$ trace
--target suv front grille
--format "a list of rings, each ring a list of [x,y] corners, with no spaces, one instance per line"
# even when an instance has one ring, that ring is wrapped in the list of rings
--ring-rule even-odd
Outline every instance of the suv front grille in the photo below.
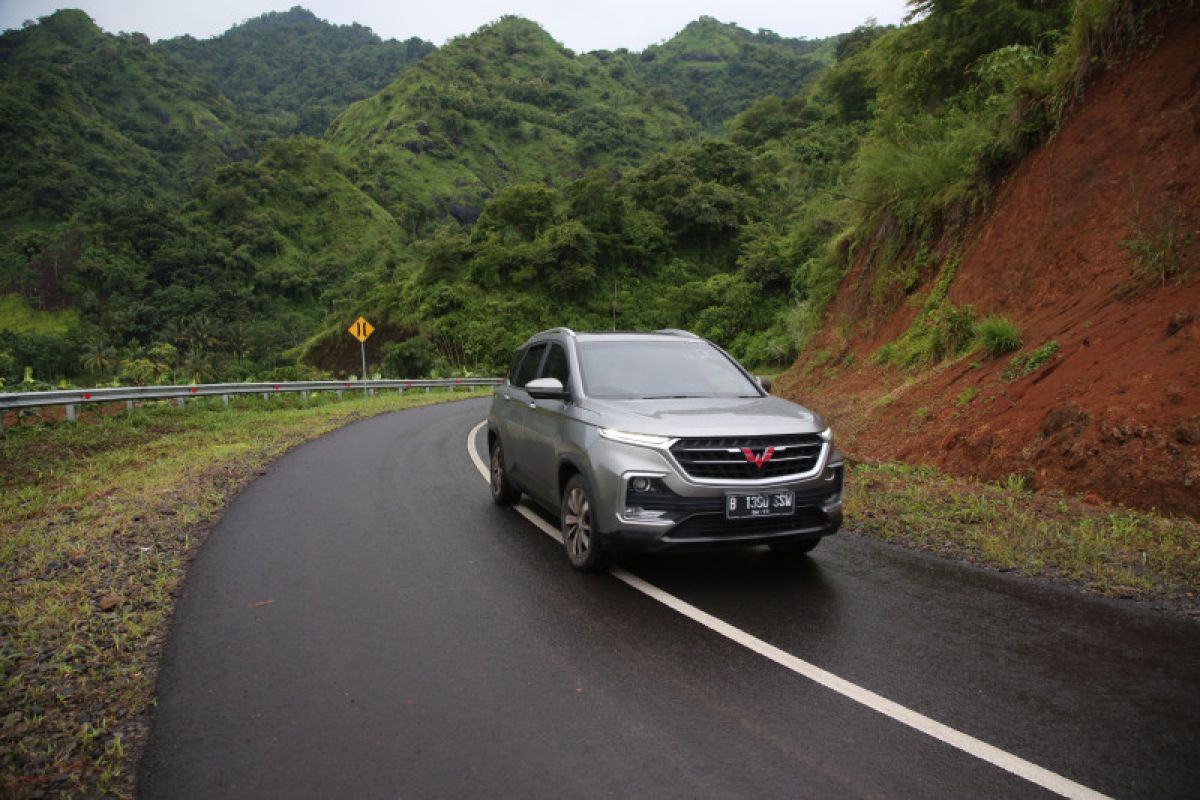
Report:
[[[703,479],[750,480],[770,479],[807,473],[815,470],[824,442],[817,433],[774,436],[696,438],[681,439],[671,446],[671,452],[688,476]],[[764,457],[768,448],[772,451],[769,459]]]

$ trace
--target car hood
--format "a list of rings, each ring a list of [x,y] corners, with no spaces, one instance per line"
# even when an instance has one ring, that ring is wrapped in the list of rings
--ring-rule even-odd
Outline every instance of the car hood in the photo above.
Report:
[[[610,400],[588,399],[581,405],[589,420],[603,426],[632,432],[681,437],[773,435],[822,432],[827,426],[823,419],[805,407],[782,399],[768,396],[756,398],[696,398],[637,400]]]

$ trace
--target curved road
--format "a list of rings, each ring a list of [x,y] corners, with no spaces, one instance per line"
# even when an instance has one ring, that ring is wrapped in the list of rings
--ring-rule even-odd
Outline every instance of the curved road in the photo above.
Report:
[[[190,568],[162,664],[150,741],[142,762],[139,791],[146,798],[277,797],[993,797],[1053,796],[1042,786],[853,699],[858,691],[1019,762],[1044,771],[1060,791],[1154,798],[1200,797],[1200,625],[939,560],[843,532],[806,557],[781,562],[759,549],[626,560],[619,575],[583,576],[570,571],[560,547],[517,511],[494,508],[468,449],[467,436],[486,413],[486,400],[413,409],[362,421],[290,452],[236,499]],[[795,672],[792,661],[827,671],[853,689],[847,697]],[[636,582],[728,630],[716,631],[630,586]]]

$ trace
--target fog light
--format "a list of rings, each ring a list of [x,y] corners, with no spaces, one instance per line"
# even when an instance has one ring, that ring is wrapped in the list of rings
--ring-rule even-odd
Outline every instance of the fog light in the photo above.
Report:
[[[650,487],[650,478],[638,476],[633,478],[630,485],[633,491],[641,493],[649,491]]]
[[[637,507],[627,506],[624,510],[624,517],[630,521],[654,521],[662,518],[666,512],[662,510],[653,510]]]

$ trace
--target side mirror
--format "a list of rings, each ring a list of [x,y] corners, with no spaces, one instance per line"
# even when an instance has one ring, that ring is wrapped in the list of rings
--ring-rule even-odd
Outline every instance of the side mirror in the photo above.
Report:
[[[773,386],[773,382],[768,378],[756,376],[756,380],[762,389],[769,394],[772,390]]]
[[[555,378],[539,378],[528,382],[524,388],[532,398],[539,399],[562,399],[566,398],[568,393],[559,380]]]

